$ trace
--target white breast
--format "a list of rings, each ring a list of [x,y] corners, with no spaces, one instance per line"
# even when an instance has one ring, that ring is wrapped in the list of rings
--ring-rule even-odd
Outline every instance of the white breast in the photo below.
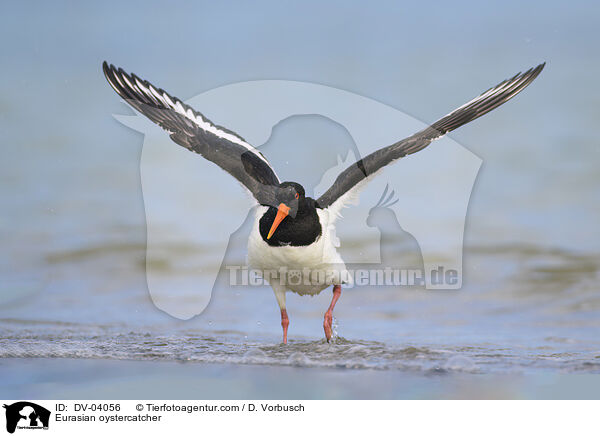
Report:
[[[250,268],[263,271],[265,278],[278,280],[288,289],[299,294],[317,294],[327,287],[348,282],[349,278],[345,265],[336,249],[335,228],[330,219],[330,210],[316,209],[322,228],[322,234],[313,244],[306,246],[288,246],[274,247],[267,244],[262,238],[259,231],[259,220],[268,208],[260,205],[257,210],[248,245],[248,264]]]

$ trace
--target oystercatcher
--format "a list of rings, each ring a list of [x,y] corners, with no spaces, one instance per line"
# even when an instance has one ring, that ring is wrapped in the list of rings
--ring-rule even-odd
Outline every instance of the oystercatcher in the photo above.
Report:
[[[332,335],[332,313],[341,293],[341,285],[350,280],[343,261],[337,251],[333,239],[335,223],[343,206],[356,199],[361,187],[387,165],[405,156],[418,152],[440,137],[500,106],[523,90],[538,76],[544,67],[544,63],[504,81],[453,111],[428,127],[400,141],[371,153],[340,173],[332,186],[318,199],[307,197],[304,188],[298,183],[288,181],[282,182],[263,154],[234,132],[215,124],[177,98],[132,74],[103,62],[103,70],[106,78],[112,87],[127,103],[167,131],[174,142],[201,155],[232,175],[252,194],[258,204],[254,223],[248,242],[248,266],[262,271],[272,287],[280,308],[283,333],[283,344],[287,343],[289,320],[286,309],[286,294],[288,290],[303,295],[316,295],[329,286],[333,286],[333,298],[324,318],[325,338],[329,341]]]

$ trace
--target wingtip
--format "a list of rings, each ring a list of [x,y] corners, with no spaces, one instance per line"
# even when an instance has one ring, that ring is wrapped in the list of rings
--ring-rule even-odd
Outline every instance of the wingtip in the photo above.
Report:
[[[105,60],[104,62],[103,60],[102,67],[104,72],[107,77],[107,78],[111,75],[124,75],[128,76],[127,72],[121,68],[109,63]]]
[[[536,67],[531,69],[531,71],[537,73],[535,74],[539,74],[544,68],[546,64],[546,62],[544,61],[536,66]]]
[[[111,73],[114,69],[114,66],[111,64],[107,64],[109,63],[105,60],[102,64],[102,69],[106,79],[110,82],[112,81],[110,79]]]
[[[546,64],[545,60],[544,62],[543,62],[535,67],[536,68],[531,68],[528,75],[531,76],[531,80],[533,80],[541,73],[544,68]]]
[[[515,79],[519,77],[532,76],[538,77],[537,76],[544,68],[546,64],[546,62],[545,61],[540,64],[534,67],[532,67],[525,71],[519,73],[512,78],[507,80],[507,82]]]
[[[115,66],[113,64],[109,64],[106,60],[102,64],[103,71],[105,78],[109,84],[113,89],[118,94],[123,98],[124,98],[121,90],[119,84],[119,80],[117,76],[118,73]]]
[[[544,69],[546,65],[546,61],[542,62],[544,63],[539,64],[537,68],[538,68],[540,73]]]

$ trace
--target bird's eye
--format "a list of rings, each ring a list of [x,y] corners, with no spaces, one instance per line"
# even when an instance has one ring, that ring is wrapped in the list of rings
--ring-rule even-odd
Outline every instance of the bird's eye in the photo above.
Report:
[[[299,193],[296,193],[295,196],[296,199],[299,199]]]

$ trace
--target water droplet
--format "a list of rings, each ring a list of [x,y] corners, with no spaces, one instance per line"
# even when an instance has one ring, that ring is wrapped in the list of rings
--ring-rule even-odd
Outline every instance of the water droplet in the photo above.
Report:
[[[338,321],[334,316],[332,319],[332,342],[336,340],[338,337],[338,328],[339,326]]]

